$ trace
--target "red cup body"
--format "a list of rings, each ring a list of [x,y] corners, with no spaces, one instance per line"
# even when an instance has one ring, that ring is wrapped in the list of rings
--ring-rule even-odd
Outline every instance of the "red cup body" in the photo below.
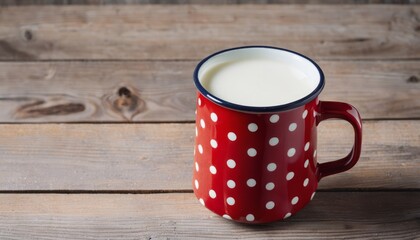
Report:
[[[263,46],[247,46],[222,51],[209,56],[199,63],[194,73],[194,79],[197,90],[197,110],[196,114],[193,186],[194,192],[200,203],[212,211],[228,219],[246,223],[261,223],[270,222],[286,218],[296,213],[312,200],[321,178],[348,170],[355,165],[361,155],[362,123],[358,110],[346,103],[318,101],[318,97],[324,86],[324,76],[320,67],[312,60],[298,53],[285,49]],[[232,56],[240,59],[251,54],[277,56],[279,60],[295,65],[319,81],[312,92],[298,100],[283,105],[262,107],[238,105],[220,98],[207,91],[201,83],[199,77],[213,65],[232,60]],[[317,163],[317,126],[321,121],[336,117],[350,123],[354,130],[354,144],[349,154],[344,158],[324,163]]]
[[[241,112],[220,106],[198,93],[197,104],[193,184],[195,194],[201,203],[214,212],[226,218],[241,222],[256,223],[270,222],[288,217],[303,208],[313,197],[318,184],[316,172],[316,148],[317,144],[316,123],[316,110],[317,98],[304,105],[290,110],[266,114]]]

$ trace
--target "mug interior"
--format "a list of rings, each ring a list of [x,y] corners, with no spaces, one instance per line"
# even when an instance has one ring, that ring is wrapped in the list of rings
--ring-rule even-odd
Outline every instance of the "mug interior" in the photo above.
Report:
[[[321,91],[324,85],[324,76],[322,71],[318,65],[311,59],[303,55],[286,49],[264,46],[247,46],[243,47],[228,49],[213,54],[202,60],[197,66],[194,73],[194,81],[197,88],[203,95],[212,101],[220,105],[233,109],[250,112],[273,112],[287,110],[301,106],[317,97]],[[247,106],[227,101],[216,96],[205,88],[202,82],[203,77],[206,73],[208,71],[221,64],[230,62],[239,61],[245,59],[258,59],[256,58],[270,59],[285,65],[290,65],[298,69],[307,76],[308,82],[312,91],[308,94],[294,101],[285,104],[270,106]]]

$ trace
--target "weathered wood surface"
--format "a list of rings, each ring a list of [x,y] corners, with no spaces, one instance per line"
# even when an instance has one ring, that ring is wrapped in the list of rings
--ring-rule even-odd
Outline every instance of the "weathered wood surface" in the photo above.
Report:
[[[69,59],[166,59],[199,59],[208,54],[221,49],[235,46],[260,44],[279,46],[295,50],[315,58],[321,59],[416,59],[420,58],[419,6],[415,5],[404,6],[392,5],[295,5],[291,6],[275,5],[233,5],[219,6],[177,5],[171,6],[145,5],[143,6],[104,6],[100,8],[93,6],[69,6],[65,7],[47,6],[10,7],[0,9],[0,60],[46,60]]]
[[[239,225],[224,219],[203,208],[191,193],[185,193],[134,195],[127,194],[121,195],[91,194],[87,195],[37,194],[12,194],[0,195],[0,239],[168,239],[315,239],[417,239],[420,235],[420,217],[419,192],[375,193],[347,192],[343,193],[329,192],[319,192],[309,205],[295,216],[285,221],[257,226]]]
[[[192,81],[192,73],[197,61],[137,61],[135,62],[0,62],[0,122],[130,122],[156,122],[193,121],[195,106],[195,88]],[[387,118],[387,119],[420,118],[420,61],[319,61],[320,66],[324,69],[327,80],[326,86],[320,97],[322,99],[349,102],[356,106],[364,119]]]
[[[79,4],[88,5],[127,4],[416,4],[420,3],[419,0],[4,0],[0,2],[0,6],[27,5],[81,5]]]
[[[187,5],[173,6],[144,5],[140,6],[64,6],[0,7],[0,126],[0,239],[163,239],[231,238],[250,239],[417,239],[420,235],[420,132],[420,84],[420,6],[335,5],[331,6],[241,5],[219,6]],[[194,131],[193,119],[195,90],[191,78],[197,60],[218,49],[249,44],[274,45],[293,49],[316,59],[327,74],[327,85],[320,99],[350,102],[359,109],[365,120],[362,158],[351,171],[323,179],[320,184],[320,191],[308,207],[288,221],[259,226],[238,225],[218,217],[198,204],[191,192],[191,183]],[[350,150],[353,137],[351,127],[341,121],[321,123],[319,130],[318,157],[323,162],[340,158]],[[62,4],[104,4],[117,3],[113,0],[21,0],[6,0],[1,5]],[[281,3],[285,1],[297,3],[322,3],[317,0],[215,0],[210,4],[241,3]],[[192,4],[190,0],[132,0],[119,3],[161,3]],[[339,0],[334,3],[387,2],[417,3],[411,0]],[[55,124],[51,122],[90,122],[81,124]],[[125,122],[144,122],[140,124],[119,124]],[[200,0],[193,3],[211,3],[206,0]]]
[[[11,124],[1,124],[0,129],[0,191],[61,190],[95,190],[129,191],[168,190],[190,190],[193,165],[194,124]],[[362,156],[358,164],[351,171],[322,179],[320,189],[420,189],[420,181],[418,175],[420,171],[420,121],[369,121],[364,124],[364,140]],[[353,136],[350,127],[342,122],[332,121],[320,125],[318,149],[320,161],[334,160],[346,155],[350,151]]]

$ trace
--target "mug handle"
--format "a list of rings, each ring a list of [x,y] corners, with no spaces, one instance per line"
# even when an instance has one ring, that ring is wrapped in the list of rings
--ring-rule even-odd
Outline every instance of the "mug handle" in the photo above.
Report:
[[[355,135],[354,145],[350,153],[345,157],[341,159],[329,162],[323,163],[318,164],[317,171],[318,181],[324,177],[346,171],[353,167],[357,162],[359,158],[361,153],[362,137],[362,121],[359,113],[356,108],[349,104],[340,102],[320,101],[318,107],[318,112],[316,118],[316,125],[317,125],[324,120],[335,118],[341,119],[346,121],[350,123],[353,127]]]

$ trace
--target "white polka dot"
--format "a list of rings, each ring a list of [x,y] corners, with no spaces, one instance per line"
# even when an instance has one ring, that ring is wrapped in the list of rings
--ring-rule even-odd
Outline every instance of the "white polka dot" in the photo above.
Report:
[[[194,156],[196,155],[196,151],[195,147],[193,152]]]
[[[279,121],[279,116],[276,114],[275,114],[270,117],[270,121],[271,123],[275,123]]]
[[[293,157],[294,156],[296,152],[295,148],[290,148],[287,153],[288,157]]]
[[[217,148],[218,145],[216,140],[212,139],[210,142],[211,147],[213,148]]]
[[[204,207],[205,205],[205,203],[203,199],[201,198],[200,197],[199,201]]]
[[[216,199],[216,193],[212,188],[209,192],[209,196],[214,199],[215,197]]]
[[[274,146],[278,144],[279,143],[279,139],[276,137],[272,137],[271,139],[270,137],[269,144],[270,146]]]
[[[316,192],[313,192],[310,199],[311,201],[314,197]]]
[[[299,199],[296,195],[291,201],[292,206],[293,205],[296,205],[298,203]]]
[[[218,117],[214,112],[210,114],[210,117],[213,122],[217,122],[218,118]]]
[[[197,138],[198,135],[198,131],[197,127],[195,127],[195,132]]]
[[[270,182],[268,183],[267,183],[265,187],[267,188],[265,189],[270,191],[273,190],[275,186],[274,183]]]
[[[308,150],[310,146],[310,142],[307,142],[304,147],[304,151],[307,151]]]
[[[228,205],[232,206],[233,205],[235,204],[235,199],[232,197],[228,197],[226,201]]]
[[[273,201],[270,201],[266,203],[266,208],[270,210],[274,208],[275,204]]]
[[[297,124],[295,123],[291,123],[289,126],[289,131],[293,132],[294,131],[296,130],[297,126]]]
[[[256,186],[256,180],[251,178],[247,180],[247,186],[252,187]]]
[[[291,216],[291,215],[290,211],[289,213],[286,213],[283,219],[285,219]]]
[[[290,172],[286,175],[286,178],[289,182],[292,178],[293,180],[294,174],[294,172]]]
[[[201,119],[200,122],[200,126],[203,128],[205,128],[205,123],[203,119]]]
[[[198,145],[198,150],[201,155],[203,152],[203,148],[201,144]]]
[[[201,106],[201,100],[202,99],[198,98],[198,105]]]
[[[199,166],[197,162],[195,162],[195,168],[198,173],[199,170]]]
[[[251,157],[255,157],[257,153],[256,149],[252,148],[250,148],[247,150],[247,154]]]
[[[248,130],[251,132],[255,132],[259,129],[258,128],[257,124],[253,123],[250,123],[248,126]]]
[[[236,166],[236,162],[232,159],[229,159],[227,162],[227,166],[232,169]]]
[[[267,165],[267,170],[271,172],[274,171],[277,167],[275,163],[271,163]]]
[[[316,117],[317,113],[316,111],[313,111],[313,116]]]
[[[236,134],[233,132],[229,132],[228,135],[227,134],[229,140],[231,141],[235,141],[237,138]]]
[[[232,219],[229,215],[226,214],[225,213],[222,217],[229,220],[233,220]]]
[[[199,184],[198,180],[195,180],[194,182],[196,190],[197,189],[199,189]]]
[[[235,188],[236,184],[233,180],[228,180],[227,182],[227,186],[230,188]]]
[[[249,214],[246,216],[246,220],[249,221],[254,221],[255,219],[254,215],[253,214]]]
[[[196,116],[197,114],[197,110],[196,109],[194,113],[195,113]]]
[[[308,185],[309,181],[309,180],[310,179],[306,178],[303,183],[303,186],[306,187]]]
[[[318,151],[314,150],[313,157],[315,158],[317,154],[317,152]]]
[[[217,169],[213,166],[210,166],[209,171],[210,169],[211,174],[213,174],[213,175],[217,173]]]
[[[309,110],[305,110],[302,114],[302,118],[305,119],[307,117],[308,111]]]
[[[307,168],[309,164],[309,159],[307,159],[304,163],[304,168]]]

